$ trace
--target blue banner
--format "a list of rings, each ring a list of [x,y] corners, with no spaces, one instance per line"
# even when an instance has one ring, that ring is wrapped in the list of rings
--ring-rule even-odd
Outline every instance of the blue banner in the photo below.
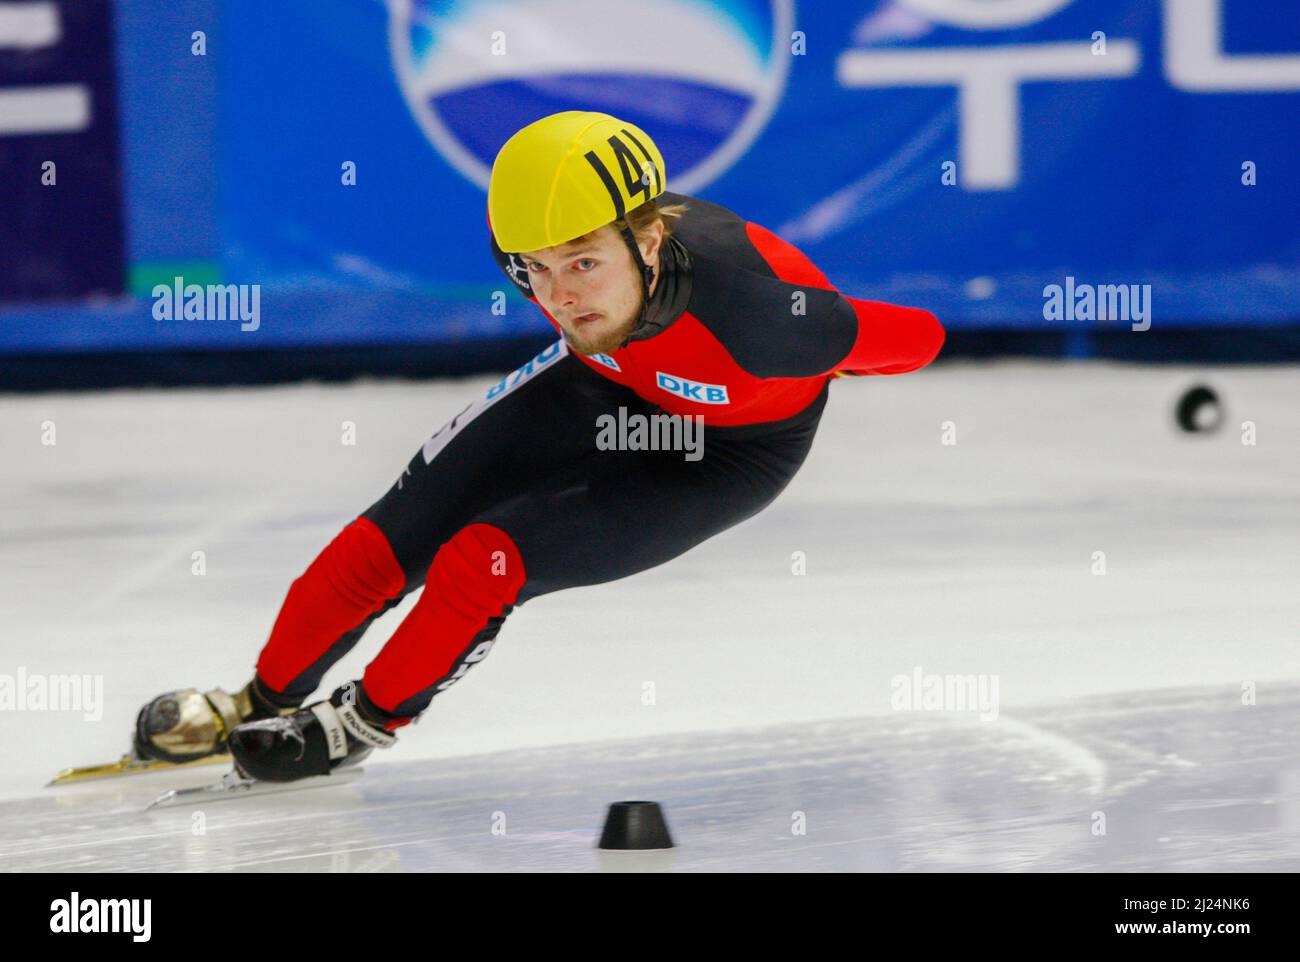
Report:
[[[37,301],[122,293],[124,284],[125,245],[122,218],[112,23],[107,0],[49,0],[37,3],[0,4],[0,301]]]
[[[86,308],[10,309],[0,330],[0,351],[453,342],[546,330],[539,312],[513,297],[504,316],[493,310],[493,292],[508,289],[488,253],[483,194],[493,155],[514,129],[549,112],[576,107],[614,112],[652,133],[667,159],[670,188],[723,204],[800,246],[839,287],[858,296],[926,306],[950,328],[1056,329],[1266,325],[1296,321],[1300,296],[1300,20],[1294,0],[896,0],[840,4],[768,0],[241,0],[165,4],[123,0],[119,14],[132,300]],[[157,292],[180,284],[258,286],[260,318],[159,317]]]

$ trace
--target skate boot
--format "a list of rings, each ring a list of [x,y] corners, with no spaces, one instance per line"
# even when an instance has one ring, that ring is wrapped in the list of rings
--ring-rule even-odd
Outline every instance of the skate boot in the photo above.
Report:
[[[389,748],[396,742],[396,736],[384,729],[382,720],[354,702],[355,683],[338,688],[327,701],[318,702],[286,716],[247,722],[237,727],[230,736],[229,745],[237,769],[244,777],[268,781],[285,782],[329,773],[337,768],[359,764],[375,748]]]
[[[229,733],[244,721],[271,718],[296,710],[295,706],[281,706],[272,701],[255,675],[245,688],[233,695],[219,688],[203,693],[195,689],[180,690],[159,696],[142,708],[137,718],[133,741],[134,753],[138,758],[177,763],[183,763],[226,752]]]

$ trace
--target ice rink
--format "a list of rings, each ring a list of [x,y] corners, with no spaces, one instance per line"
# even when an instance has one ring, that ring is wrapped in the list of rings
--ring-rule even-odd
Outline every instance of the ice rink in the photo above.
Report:
[[[320,871],[467,870],[1300,870],[1300,371],[1293,367],[1187,367],[1020,361],[942,363],[909,376],[837,380],[809,462],[773,507],[667,565],[624,581],[540,597],[512,613],[493,652],[350,785],[144,813],[160,791],[212,781],[222,769],[164,773],[53,789],[42,786],[58,768],[116,759],[141,704],[169,688],[243,685],[289,584],[342,526],[386,490],[424,439],[497,379],[0,396],[1,676],[80,675],[102,680],[102,702],[43,711],[21,692],[0,714],[0,870]],[[667,853],[601,853],[594,848],[606,804],[639,797],[662,802],[678,847]],[[917,672],[996,679],[996,718],[958,709],[901,711],[890,706],[896,678]],[[1227,403],[1224,428],[1209,437],[1177,432],[1170,413],[1180,390],[1200,380],[1215,386]],[[414,598],[384,618],[326,678],[323,691],[359,675]]]

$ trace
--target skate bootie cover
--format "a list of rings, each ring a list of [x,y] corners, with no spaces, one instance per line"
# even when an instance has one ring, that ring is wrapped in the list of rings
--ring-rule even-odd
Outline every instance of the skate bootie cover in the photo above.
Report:
[[[344,686],[335,691],[329,700],[316,703],[285,716],[247,722],[235,728],[228,743],[236,765],[246,777],[268,781],[290,781],[329,773],[337,768],[358,764],[375,748],[389,748],[396,742],[396,736],[384,730],[380,720],[369,718],[353,700],[353,686]]]
[[[246,721],[269,718],[295,710],[297,706],[280,704],[273,700],[274,696],[255,677],[242,689],[233,695],[218,687],[205,693],[193,688],[164,693],[143,706],[137,717],[133,740],[134,754],[140,758],[176,763],[183,763],[225,752],[229,733]]]

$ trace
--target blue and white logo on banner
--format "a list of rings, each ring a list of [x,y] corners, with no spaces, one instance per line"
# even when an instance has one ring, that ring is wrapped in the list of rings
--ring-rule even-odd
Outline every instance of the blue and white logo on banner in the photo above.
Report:
[[[483,4],[452,0],[389,0],[389,37],[394,68],[411,111],[433,146],[466,178],[485,188],[495,153],[511,134],[541,116],[578,107],[610,113],[653,132],[657,143],[674,165],[670,170],[674,190],[690,193],[715,179],[738,159],[763,129],[782,95],[789,66],[793,0],[549,0],[502,0]]]

